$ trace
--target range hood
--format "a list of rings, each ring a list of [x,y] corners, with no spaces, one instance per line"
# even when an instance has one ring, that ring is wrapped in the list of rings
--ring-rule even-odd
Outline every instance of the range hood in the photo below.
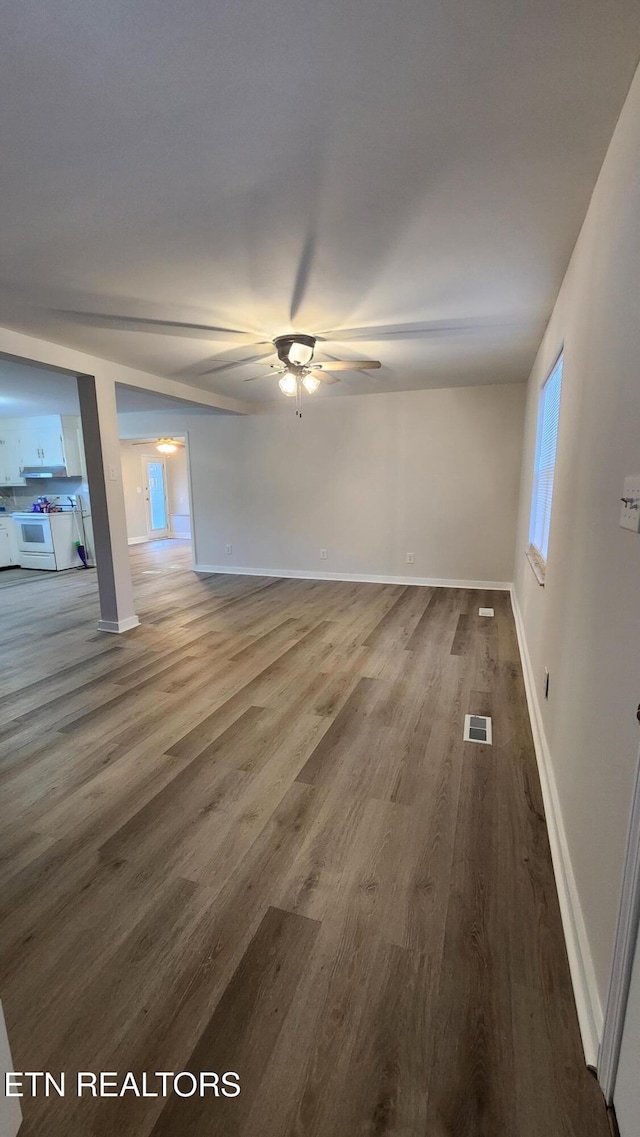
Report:
[[[26,479],[68,479],[70,476],[67,471],[66,466],[40,466],[32,467],[26,466],[20,469],[20,476]]]

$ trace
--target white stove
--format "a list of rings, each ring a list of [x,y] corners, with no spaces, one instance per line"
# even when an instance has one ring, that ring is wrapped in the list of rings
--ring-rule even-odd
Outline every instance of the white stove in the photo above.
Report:
[[[73,511],[56,513],[13,512],[20,567],[56,571],[80,566],[80,562],[75,542],[78,538],[76,531],[77,524]]]

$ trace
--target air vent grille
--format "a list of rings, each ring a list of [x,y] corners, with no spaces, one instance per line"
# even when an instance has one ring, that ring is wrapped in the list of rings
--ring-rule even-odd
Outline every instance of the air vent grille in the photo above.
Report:
[[[492,745],[492,721],[490,717],[486,716],[472,715],[465,715],[463,740],[466,741]]]
[[[479,610],[479,615],[486,617],[494,617],[494,607],[480,607]]]

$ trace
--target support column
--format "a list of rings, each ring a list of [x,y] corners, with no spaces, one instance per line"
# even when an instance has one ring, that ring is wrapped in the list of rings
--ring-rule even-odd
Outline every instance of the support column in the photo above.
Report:
[[[98,629],[105,632],[120,633],[139,625],[139,620],[135,612],[129,559],[114,380],[99,376],[78,376],[78,389],[91,507],[91,511],[100,603],[100,617]]]

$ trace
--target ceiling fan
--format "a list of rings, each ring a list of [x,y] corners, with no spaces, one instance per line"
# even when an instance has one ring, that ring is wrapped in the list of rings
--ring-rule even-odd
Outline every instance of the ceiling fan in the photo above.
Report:
[[[154,445],[157,451],[164,455],[168,455],[176,452],[179,447],[185,447],[184,441],[168,437],[163,437],[155,440],[145,440],[133,442],[133,445],[140,446],[145,446]]]
[[[270,368],[280,376],[278,383],[281,392],[286,396],[296,398],[296,413],[301,416],[301,400],[303,390],[312,395],[319,387],[321,383],[333,384],[341,380],[332,372],[341,371],[363,371],[381,368],[381,361],[365,360],[349,361],[332,359],[317,363],[313,362],[316,337],[306,334],[292,333],[276,337],[273,342],[281,364],[270,364]],[[250,382],[266,376],[268,372],[263,375],[258,375],[247,378],[243,382]]]
[[[292,333],[265,340],[263,333],[232,327],[90,311],[56,310],[56,314],[83,324],[122,331],[141,332],[214,341],[219,340],[238,346],[204,362],[217,364],[202,371],[199,363],[185,372],[202,377],[253,365],[262,371],[243,380],[247,383],[268,376],[267,362],[276,351],[279,362],[268,365],[279,377],[279,387],[284,395],[295,398],[299,415],[303,391],[310,394],[318,390],[320,384],[333,384],[339,381],[336,371],[364,372],[382,367],[380,361],[327,359],[317,363],[313,361],[316,343],[360,341],[369,343],[437,339],[449,339],[456,343],[477,335],[496,337],[526,334],[533,327],[532,320],[515,315],[478,316],[462,319],[450,318],[404,323],[325,330],[315,336]],[[306,287],[309,264],[305,254],[289,315],[293,318],[299,307]],[[250,354],[245,354],[244,345],[249,348]]]

